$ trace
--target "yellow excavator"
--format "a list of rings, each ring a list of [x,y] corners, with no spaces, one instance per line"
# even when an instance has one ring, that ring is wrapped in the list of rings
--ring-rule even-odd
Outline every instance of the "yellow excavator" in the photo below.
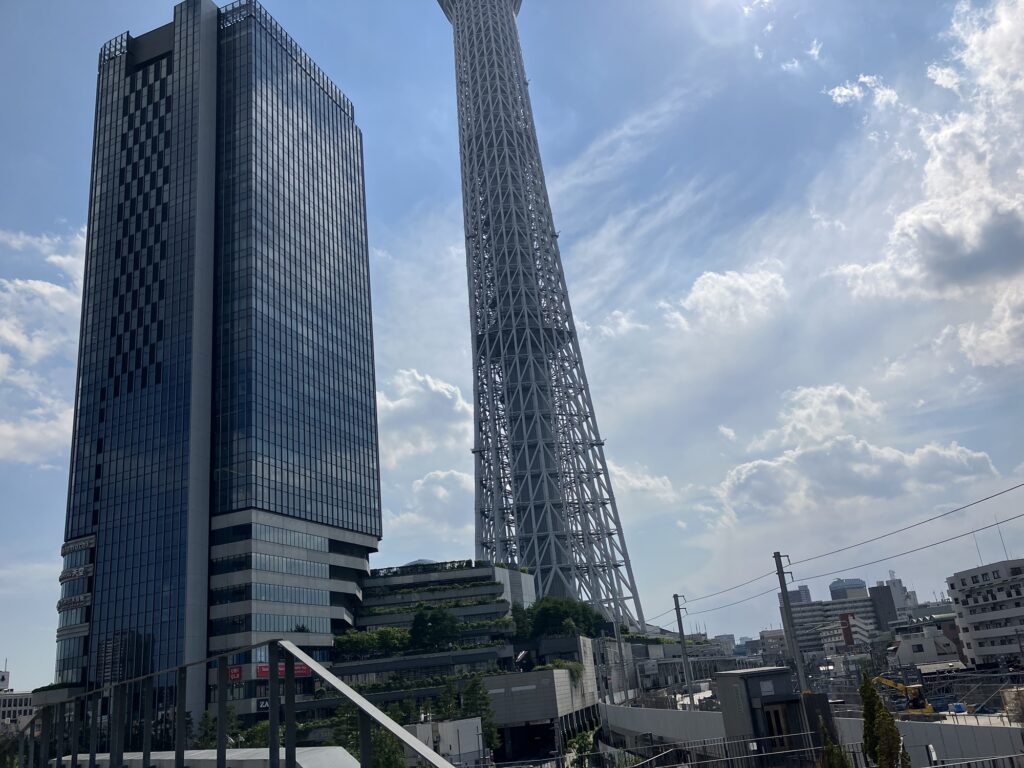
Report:
[[[872,684],[880,684],[896,690],[905,696],[907,703],[906,713],[912,715],[929,715],[934,714],[935,710],[925,698],[922,685],[918,684],[907,685],[878,675],[872,680]]]

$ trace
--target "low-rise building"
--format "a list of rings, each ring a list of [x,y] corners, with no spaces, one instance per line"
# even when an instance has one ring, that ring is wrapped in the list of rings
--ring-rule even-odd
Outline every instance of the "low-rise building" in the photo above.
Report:
[[[760,654],[763,661],[766,665],[772,665],[781,664],[784,660],[790,656],[787,645],[784,629],[761,630],[759,639],[760,647]]]
[[[0,724],[17,725],[36,712],[32,702],[32,691],[25,691],[5,690],[0,692]]]
[[[956,622],[967,663],[972,666],[995,664],[1011,658],[1019,664],[1024,662],[1024,559],[1014,559],[993,563],[955,573],[946,580],[956,613]]]
[[[886,655],[888,666],[893,669],[902,667],[961,661],[955,643],[938,628],[930,624],[921,624],[899,631],[892,643],[887,649]]]

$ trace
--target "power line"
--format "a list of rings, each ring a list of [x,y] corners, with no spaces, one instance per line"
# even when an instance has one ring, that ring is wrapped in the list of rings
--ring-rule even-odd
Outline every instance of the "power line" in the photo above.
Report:
[[[856,548],[906,531],[967,509],[1024,487],[1024,482],[942,513],[880,535],[827,552],[791,562],[790,565],[794,566],[806,563]]]
[[[806,581],[835,575],[877,564],[900,557],[918,552],[975,534],[1023,517],[1024,513],[1019,513],[1004,520],[979,527],[969,531],[928,544],[884,557],[875,560],[812,576],[801,577],[795,581]]]
[[[757,582],[769,576],[776,575],[774,570],[761,575],[730,587],[726,588],[691,599],[683,599],[686,605],[724,594]],[[669,609],[647,620],[653,623],[653,621],[672,612],[674,608]],[[686,615],[691,615],[688,611]]]
[[[776,592],[777,588],[773,587],[765,591],[736,601],[711,608],[693,612],[687,612],[687,617],[695,616],[712,612],[744,603],[757,598]]]
[[[1024,487],[1024,482],[1013,486],[939,514],[871,538],[823,553],[791,562],[791,566],[804,564],[850,550],[909,530],[967,509]],[[1009,522],[1021,516],[1017,515],[954,537],[883,558],[871,562],[816,576],[804,577],[798,580],[810,580],[876,564],[925,549]],[[687,605],[734,591],[776,574],[773,570],[738,584],[685,601]],[[687,610],[687,615],[698,615],[724,609],[769,594],[774,588],[735,602],[691,613]],[[675,608],[671,608],[648,619],[649,624],[672,612]]]

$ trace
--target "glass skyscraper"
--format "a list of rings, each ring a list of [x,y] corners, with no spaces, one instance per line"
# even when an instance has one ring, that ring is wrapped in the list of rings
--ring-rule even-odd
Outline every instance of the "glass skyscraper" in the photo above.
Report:
[[[381,535],[376,413],[361,137],[350,101],[257,3],[247,0],[219,8],[209,0],[186,0],[175,7],[173,22],[138,37],[123,34],[104,45],[100,53],[78,377],[57,643],[56,682],[91,688],[276,637],[286,637],[324,659],[336,633],[351,625],[369,558]],[[244,699],[259,695],[260,682],[250,667]],[[203,669],[197,666],[198,684],[188,688],[201,698]],[[260,660],[243,653],[234,661],[251,665]]]

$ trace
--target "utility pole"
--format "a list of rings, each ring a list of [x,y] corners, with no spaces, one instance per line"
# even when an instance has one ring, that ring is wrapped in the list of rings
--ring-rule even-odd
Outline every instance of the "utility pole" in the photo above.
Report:
[[[682,614],[678,594],[673,595],[681,648],[681,656],[684,674],[684,679],[686,684],[691,712],[695,709],[694,699],[692,687],[691,673],[686,645],[686,637],[682,619]]]
[[[796,637],[796,633],[786,575],[782,561],[782,555],[778,552],[774,552],[774,556],[781,592],[783,611],[783,630],[790,652],[795,664],[800,692],[800,708],[801,722],[804,732],[805,744],[811,744],[811,739],[809,721],[804,703],[804,692],[809,691],[802,659]]]
[[[798,681],[801,692],[809,690],[803,665],[797,642],[792,609],[786,577],[786,573],[783,568],[782,555],[775,551],[774,556],[781,592],[783,611],[783,630],[791,656],[796,666]]]

